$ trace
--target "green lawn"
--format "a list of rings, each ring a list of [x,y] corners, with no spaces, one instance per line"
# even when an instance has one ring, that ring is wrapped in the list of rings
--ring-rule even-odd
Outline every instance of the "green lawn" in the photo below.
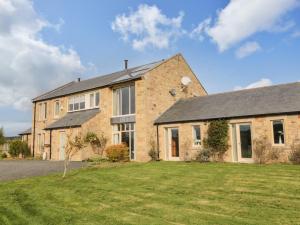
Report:
[[[300,224],[300,166],[284,165],[271,165],[261,166],[257,165],[221,164],[211,163],[207,164],[176,162],[159,162],[155,163],[133,163],[107,168],[90,168],[72,172],[64,181],[59,175],[26,179],[10,182],[0,183],[0,224],[53,224],[57,225],[64,224],[140,224],[257,224]]]

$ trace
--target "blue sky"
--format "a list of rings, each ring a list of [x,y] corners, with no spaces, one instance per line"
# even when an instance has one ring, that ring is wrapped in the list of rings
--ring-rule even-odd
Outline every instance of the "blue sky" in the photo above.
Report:
[[[123,59],[128,59],[130,67],[170,57],[178,52],[182,53],[208,92],[213,93],[245,88],[299,81],[300,37],[300,9],[298,0],[277,0],[251,1],[243,0],[227,1],[223,0],[213,1],[209,0],[197,1],[162,1],[105,1],[91,0],[87,1],[57,0],[46,1],[40,0],[0,0],[0,38],[3,44],[0,44],[0,89],[0,125],[4,126],[7,135],[14,135],[30,126],[31,116],[30,99],[42,92],[78,77],[83,79],[120,70],[123,66]]]

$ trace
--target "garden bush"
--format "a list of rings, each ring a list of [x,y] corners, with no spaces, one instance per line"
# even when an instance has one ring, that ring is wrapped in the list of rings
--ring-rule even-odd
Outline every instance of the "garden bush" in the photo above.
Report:
[[[1,153],[1,156],[0,157],[3,159],[7,158],[7,154],[5,152]]]
[[[126,144],[120,144],[116,145],[112,145],[106,148],[106,155],[109,161],[113,162],[128,161],[129,159],[129,149]]]
[[[27,142],[24,142],[20,140],[15,140],[11,142],[9,146],[9,154],[13,157],[17,157],[21,154],[23,158],[26,157],[30,156],[30,148],[28,146]]]
[[[148,154],[151,158],[151,161],[155,161],[159,160],[158,157],[158,151],[156,149],[156,144],[153,138],[151,138],[150,141],[149,145],[150,147],[150,151],[149,149]]]
[[[199,153],[196,158],[196,161],[203,162],[209,162],[211,157],[211,151],[207,149],[203,149],[199,151]]]
[[[259,164],[262,164],[266,162],[268,157],[268,153],[269,153],[271,149],[271,145],[268,141],[267,136],[262,136],[262,137],[254,139],[253,142],[254,146],[253,150],[254,154],[254,161]]]
[[[300,164],[300,144],[294,144],[291,146],[292,150],[289,156],[290,163],[291,161],[294,164]]]
[[[208,127],[207,134],[207,138],[204,139],[203,144],[204,142],[204,147],[210,151],[212,156],[216,159],[222,160],[223,158],[224,153],[228,150],[229,145],[228,144],[228,129],[229,131],[228,121],[224,120],[215,120],[210,122]]]

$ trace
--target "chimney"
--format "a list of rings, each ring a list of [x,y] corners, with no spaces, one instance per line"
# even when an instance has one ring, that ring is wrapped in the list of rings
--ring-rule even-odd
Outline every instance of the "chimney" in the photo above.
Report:
[[[77,82],[80,82],[81,78],[77,78]]]
[[[128,68],[128,60],[126,58],[124,61],[125,70],[129,69]]]

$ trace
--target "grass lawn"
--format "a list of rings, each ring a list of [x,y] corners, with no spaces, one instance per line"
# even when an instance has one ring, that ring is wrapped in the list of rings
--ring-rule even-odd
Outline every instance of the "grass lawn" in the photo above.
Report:
[[[71,172],[66,179],[61,180],[61,174],[0,183],[0,224],[53,224],[57,225],[64,224],[140,224],[257,224],[300,224],[300,166],[286,165],[271,165],[221,164],[211,163],[207,164],[176,162],[157,162],[153,163],[133,163],[107,168],[93,168],[83,169]]]

